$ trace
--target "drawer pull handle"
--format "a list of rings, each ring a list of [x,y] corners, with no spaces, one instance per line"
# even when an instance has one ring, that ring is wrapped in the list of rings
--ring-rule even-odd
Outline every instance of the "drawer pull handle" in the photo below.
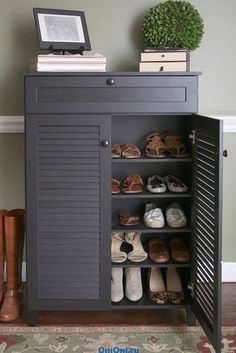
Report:
[[[106,82],[108,86],[109,84],[111,86],[115,84],[115,80],[111,78],[109,78],[109,80],[108,78]]]
[[[162,54],[161,57],[165,57],[165,54]]]
[[[101,146],[104,147],[108,147],[109,145],[109,141],[105,140],[102,140],[101,142]]]
[[[160,69],[161,73],[164,69],[164,66],[161,66]]]

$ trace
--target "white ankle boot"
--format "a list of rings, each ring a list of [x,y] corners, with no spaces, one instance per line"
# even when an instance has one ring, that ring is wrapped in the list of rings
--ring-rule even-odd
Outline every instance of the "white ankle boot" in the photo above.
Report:
[[[129,233],[125,233],[125,241],[133,246],[133,250],[132,251],[128,253],[128,259],[133,262],[141,262],[147,259],[148,255],[144,250],[140,239],[141,233],[137,232],[127,232]]]
[[[111,248],[111,252],[112,262],[116,263],[120,263],[124,262],[127,258],[127,254],[119,249],[124,241],[124,233],[120,232],[113,232],[112,235]]]
[[[130,268],[125,268],[125,273],[126,283],[125,292],[126,298],[130,300],[131,301],[137,301],[142,297],[143,293],[142,286],[141,273],[141,269],[138,267],[128,267]]]
[[[112,302],[118,302],[122,300],[124,296],[123,285],[123,268],[121,267],[113,267],[112,269],[111,288],[111,298]]]

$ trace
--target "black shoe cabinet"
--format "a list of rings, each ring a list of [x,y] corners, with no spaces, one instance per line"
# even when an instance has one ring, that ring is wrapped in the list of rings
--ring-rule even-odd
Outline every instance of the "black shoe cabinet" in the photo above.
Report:
[[[108,73],[32,73],[25,76],[26,177],[27,241],[27,300],[28,324],[35,325],[37,311],[50,310],[107,310],[140,308],[165,309],[186,309],[188,323],[193,324],[196,317],[208,336],[216,351],[220,353],[221,265],[221,237],[222,121],[197,115],[198,105],[198,73],[193,72],[173,73]],[[129,232],[129,228],[119,227],[117,214],[123,210],[143,214],[147,202],[153,202],[164,210],[172,202],[179,202],[188,217],[187,227],[180,229],[173,229],[166,226],[162,229],[147,228],[144,224],[132,227],[130,231],[140,231],[143,244],[146,248],[149,238],[160,237],[167,241],[176,236],[182,237],[191,249],[191,262],[183,264],[171,261],[166,264],[153,264],[149,259],[139,264],[128,261],[122,264],[111,264],[111,231]],[[155,131],[161,132],[173,131],[181,135],[190,157],[153,159],[145,157],[143,153],[140,159],[111,159],[111,143],[126,144],[135,143],[144,151],[147,135]],[[111,195],[111,176],[122,180],[132,173],[139,173],[144,179],[153,174],[165,175],[174,174],[188,184],[189,190],[183,194],[166,193],[162,194],[152,194],[145,190],[142,194],[123,194]],[[180,305],[157,305],[148,298],[148,269],[152,266],[161,267],[164,275],[166,266],[176,266],[181,275],[186,300]],[[111,266],[141,266],[144,295],[139,302],[131,302],[125,298],[119,303],[111,303]]]

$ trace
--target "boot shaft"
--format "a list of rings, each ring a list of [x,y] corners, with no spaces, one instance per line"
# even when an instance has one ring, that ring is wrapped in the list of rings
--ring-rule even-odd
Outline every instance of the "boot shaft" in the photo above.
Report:
[[[0,209],[0,262],[1,264],[3,260],[4,248],[4,239],[5,233],[4,220],[4,216],[5,216],[7,212],[8,211],[4,209]]]
[[[24,234],[24,217],[25,211],[22,209],[15,209],[10,211],[9,211],[4,215],[5,235],[6,260],[7,266],[7,288],[12,290],[18,288],[21,284],[22,255]]]
[[[7,212],[8,211],[4,209],[0,209],[0,303],[2,302],[3,292],[4,274],[4,238],[5,234],[4,225],[4,217]]]

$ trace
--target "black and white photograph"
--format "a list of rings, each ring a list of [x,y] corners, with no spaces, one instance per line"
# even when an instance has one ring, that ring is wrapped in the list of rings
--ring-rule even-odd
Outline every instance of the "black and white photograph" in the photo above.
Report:
[[[89,36],[86,21],[85,14],[83,11],[65,10],[52,9],[42,8],[34,8],[33,10],[37,33],[39,41],[40,49],[47,50],[65,50],[69,51],[74,50],[74,51],[82,49],[83,50],[91,50]]]
[[[77,16],[57,15],[49,14],[39,14],[39,23],[41,31],[42,40],[45,41],[63,42],[67,42],[84,43],[85,41],[83,30],[82,26],[81,17]]]

